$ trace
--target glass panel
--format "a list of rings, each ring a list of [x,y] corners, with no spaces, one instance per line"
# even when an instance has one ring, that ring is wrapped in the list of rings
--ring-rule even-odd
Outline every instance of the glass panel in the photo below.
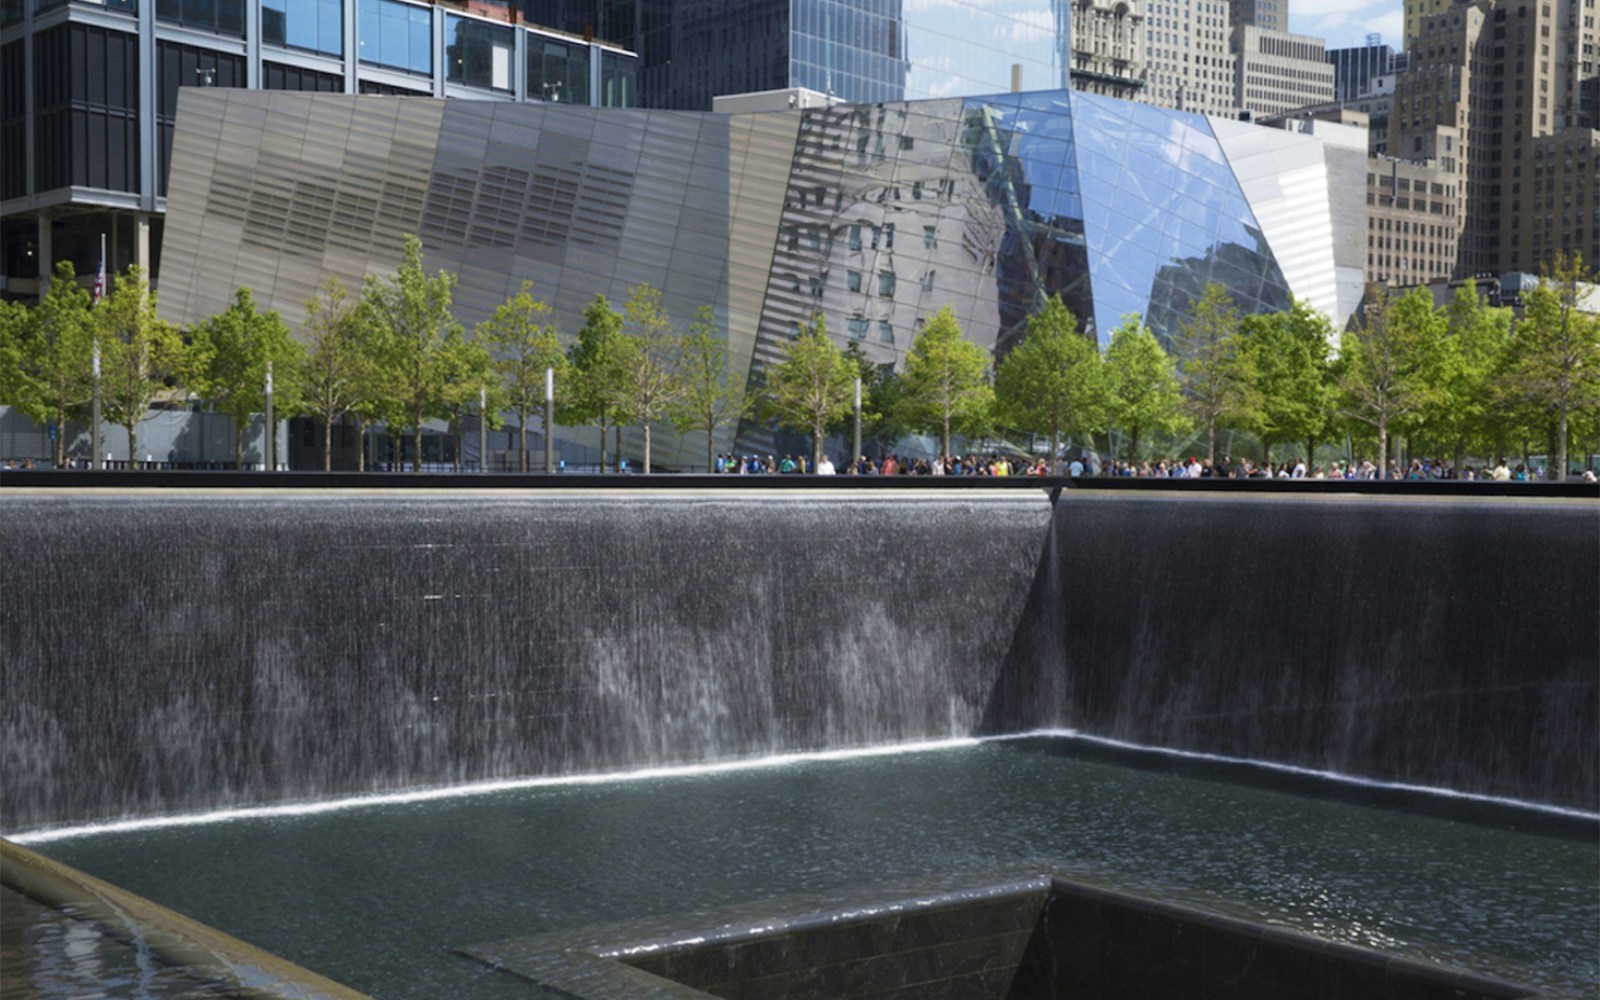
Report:
[[[512,28],[450,14],[446,26],[447,45],[446,54],[448,79],[453,82],[504,91],[512,90],[510,67],[513,42]]]
[[[358,50],[361,61],[426,75],[432,73],[431,38],[431,17],[428,9],[392,0],[361,0],[358,15]]]

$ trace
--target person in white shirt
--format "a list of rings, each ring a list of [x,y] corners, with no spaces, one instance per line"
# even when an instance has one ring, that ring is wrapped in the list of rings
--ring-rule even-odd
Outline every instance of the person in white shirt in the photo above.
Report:
[[[822,476],[824,475],[828,476],[835,475],[835,467],[828,456],[825,453],[816,467],[815,474]]]

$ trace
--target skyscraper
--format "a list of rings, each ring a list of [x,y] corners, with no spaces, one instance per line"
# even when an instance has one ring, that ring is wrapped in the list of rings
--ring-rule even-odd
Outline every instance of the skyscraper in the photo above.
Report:
[[[714,96],[803,86],[851,102],[875,102],[1061,88],[1066,85],[1070,61],[1067,44],[1072,13],[1068,0],[1031,0],[1002,11],[964,0],[935,4],[886,0],[520,0],[527,20],[606,40],[640,53],[642,102],[649,107],[708,110]]]
[[[1234,60],[1229,47],[1230,0],[1148,0],[1146,10],[1146,84],[1142,99],[1158,106],[1213,115],[1233,115],[1237,107],[1234,98]]]

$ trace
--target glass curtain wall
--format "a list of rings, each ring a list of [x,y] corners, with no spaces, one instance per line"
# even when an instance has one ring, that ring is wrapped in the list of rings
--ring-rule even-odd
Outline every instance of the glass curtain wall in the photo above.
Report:
[[[513,31],[511,27],[450,14],[446,21],[446,45],[447,79],[451,82],[511,93],[514,86],[512,75]]]
[[[292,48],[336,56],[343,55],[342,0],[262,0],[262,37],[265,42]]]
[[[429,8],[393,0],[360,0],[358,50],[361,61],[377,65],[424,75],[431,74],[433,64],[431,46],[431,16]]]

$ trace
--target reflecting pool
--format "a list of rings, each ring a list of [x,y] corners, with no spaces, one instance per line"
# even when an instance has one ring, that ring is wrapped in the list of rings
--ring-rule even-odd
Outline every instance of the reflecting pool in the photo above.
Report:
[[[873,755],[833,755],[745,769],[540,785],[434,798],[33,840],[29,846],[380,998],[528,997],[538,989],[450,953],[455,946],[618,920],[945,872],[1032,863],[1315,934],[1536,985],[1557,996],[1592,996],[1600,974],[1600,824],[1593,818],[1287,775],[1247,766],[1114,748],[1070,738],[1032,737]]]

